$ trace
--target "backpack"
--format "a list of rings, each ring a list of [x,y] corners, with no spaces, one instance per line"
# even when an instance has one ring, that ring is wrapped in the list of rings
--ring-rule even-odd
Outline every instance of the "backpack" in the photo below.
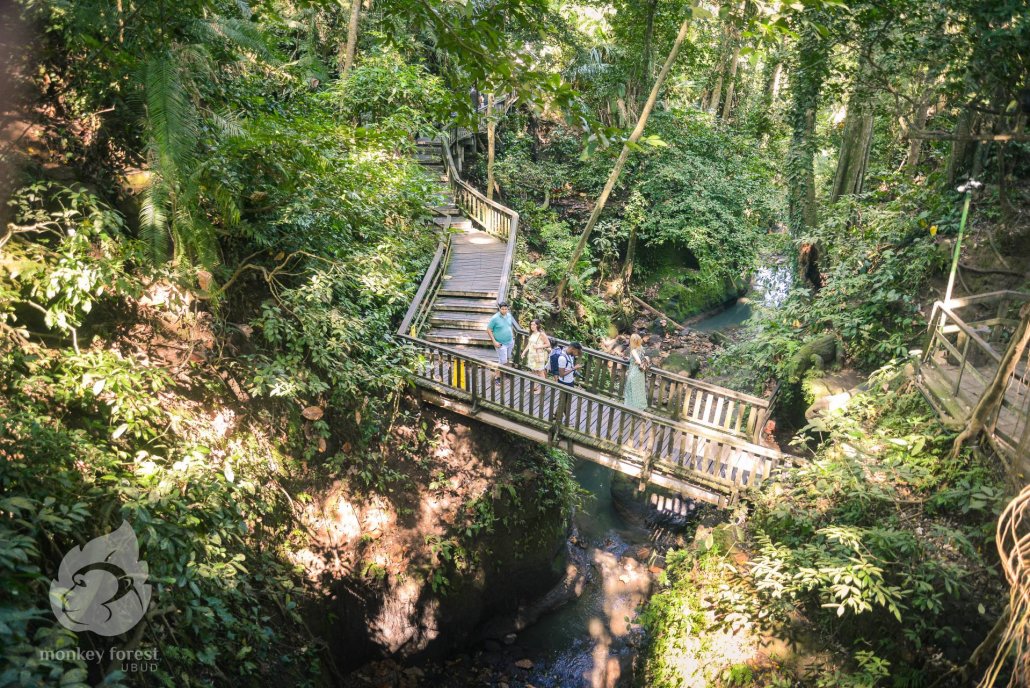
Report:
[[[561,346],[554,347],[549,355],[547,372],[550,375],[557,378],[559,375],[559,357],[565,354]]]

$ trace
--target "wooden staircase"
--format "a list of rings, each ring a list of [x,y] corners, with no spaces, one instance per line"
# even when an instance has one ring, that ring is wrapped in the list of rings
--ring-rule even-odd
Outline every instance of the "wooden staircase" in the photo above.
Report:
[[[450,258],[429,314],[428,323],[431,328],[422,335],[427,341],[465,348],[486,357],[494,350],[485,328],[490,318],[497,310],[498,288],[503,269],[506,247],[500,239],[476,228],[471,220],[457,207],[448,179],[441,141],[419,138],[417,160],[436,180],[446,203],[433,209],[438,213],[433,222],[450,233]]]

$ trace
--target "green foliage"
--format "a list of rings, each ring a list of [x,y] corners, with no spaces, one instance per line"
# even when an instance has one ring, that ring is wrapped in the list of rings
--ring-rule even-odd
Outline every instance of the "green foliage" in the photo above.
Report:
[[[640,242],[658,252],[685,250],[694,256],[703,271],[714,279],[735,279],[754,266],[761,236],[772,227],[779,214],[777,194],[772,183],[774,167],[745,139],[715,128],[696,110],[655,113],[648,127],[670,145],[642,156],[639,169],[633,173],[633,190],[641,195],[641,209],[626,219],[639,221]]]
[[[567,528],[566,515],[580,506],[582,491],[572,473],[574,459],[558,449],[541,450],[528,446],[518,462],[512,466],[510,474],[500,477],[487,491],[467,501],[462,507],[453,527],[444,535],[427,535],[424,540],[430,548],[432,559],[422,572],[435,594],[445,594],[462,578],[479,568],[489,566],[500,572],[497,559],[485,542],[517,543],[511,555],[518,558],[535,553],[541,546],[549,546],[563,536]],[[444,488],[448,482],[442,472],[429,485],[431,490]]]
[[[36,182],[17,191],[9,202],[14,216],[0,242],[0,323],[16,323],[26,327],[37,313],[42,315],[44,325],[63,334],[71,333],[82,324],[85,317],[103,294],[116,295],[139,293],[138,279],[129,273],[127,263],[139,254],[137,245],[125,239],[122,217],[91,193],[46,182]]]
[[[367,58],[336,86],[336,99],[344,116],[366,127],[374,126],[377,135],[389,135],[392,131],[414,135],[420,133],[429,134],[437,124],[448,119],[452,110],[450,92],[444,89],[440,78],[429,73],[425,67],[415,64],[405,64],[398,55],[390,53]]]
[[[837,686],[924,685],[949,668],[942,651],[964,658],[986,631],[1000,601],[986,614],[984,599],[1002,600],[999,581],[984,578],[993,542],[989,530],[1003,502],[998,477],[969,455],[949,460],[950,437],[942,432],[935,417],[916,392],[897,393],[896,371],[885,371],[873,377],[874,391],[856,397],[846,411],[822,418],[809,429],[822,439],[813,456],[778,482],[765,483],[752,497],[744,542],[739,547],[747,558],[725,558],[716,538],[698,539],[693,548],[669,553],[662,589],[651,600],[641,618],[652,639],[644,654],[646,685],[680,685],[690,682],[685,672],[704,666],[725,685],[737,685],[748,675],[743,665],[720,666],[721,655],[704,641],[726,631],[745,644],[770,635],[805,646],[800,656],[821,656],[819,667],[795,675],[796,668],[768,675],[755,671],[755,684]],[[947,506],[937,502],[945,493]]]
[[[925,315],[919,310],[932,276],[943,268],[947,257],[935,244],[934,233],[952,230],[956,225],[955,210],[940,197],[930,192],[902,188],[901,196],[880,198],[872,205],[867,197],[844,197],[803,240],[816,247],[823,284],[818,291],[795,286],[780,309],[760,310],[752,319],[750,336],[716,363],[717,370],[744,371],[747,378],[736,383],[748,388],[772,377],[797,382],[796,357],[802,347],[829,332],[843,341],[845,356],[860,367],[874,368],[896,358],[906,357],[909,349],[917,345],[925,326]]]
[[[981,592],[971,589],[969,582],[985,565],[982,555],[990,551],[991,539],[982,527],[993,519],[1002,503],[998,482],[967,455],[954,462],[946,458],[950,444],[914,391],[903,395],[875,392],[857,398],[845,414],[825,417],[813,426],[824,438],[814,459],[792,473],[785,483],[764,488],[756,498],[751,523],[755,552],[742,583],[754,589],[756,610],[775,627],[784,629],[799,612],[855,650],[871,647],[873,655],[855,655],[860,675],[852,685],[874,685],[879,677],[893,676],[892,667],[923,666],[937,648],[968,640],[963,621],[981,600]],[[940,513],[934,503],[944,491],[968,505],[964,519],[933,520]],[[888,377],[879,376],[874,384],[897,384]],[[931,674],[941,669],[930,664],[923,669]],[[958,478],[967,473],[976,477],[965,483]],[[922,661],[912,662],[911,655],[922,653]],[[955,507],[946,513],[964,513]]]
[[[139,537],[142,557],[148,564],[155,603],[144,621],[144,645],[159,650],[161,660],[153,671],[133,675],[131,684],[210,685],[226,674],[242,685],[257,685],[271,668],[303,685],[319,673],[315,647],[298,647],[300,585],[287,558],[294,522],[276,481],[280,478],[256,437],[245,430],[223,440],[213,433],[176,432],[181,402],[163,372],[103,350],[67,358],[51,352],[29,356],[5,347],[0,360],[0,508],[6,516],[0,520],[0,570],[6,571],[4,592],[0,599],[0,640],[5,668],[0,685],[46,683],[64,673],[66,683],[87,666],[75,658],[59,664],[39,659],[41,650],[77,648],[84,638],[60,629],[50,612],[47,592],[63,553],[128,521]],[[118,671],[104,685],[122,685],[129,677]],[[93,640],[104,650],[110,643]]]

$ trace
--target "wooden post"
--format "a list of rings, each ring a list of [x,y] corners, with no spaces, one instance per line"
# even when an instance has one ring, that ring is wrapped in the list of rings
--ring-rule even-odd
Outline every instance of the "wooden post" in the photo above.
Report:
[[[479,410],[479,381],[480,367],[475,363],[470,361],[469,370],[470,379],[469,380],[469,387],[472,397],[472,407],[471,411],[473,415],[477,414]]]
[[[550,443],[552,446],[556,445],[561,433],[561,425],[565,420],[570,408],[571,402],[571,395],[569,391],[562,389],[559,393],[559,399],[551,419],[551,426],[549,434],[550,438]]]

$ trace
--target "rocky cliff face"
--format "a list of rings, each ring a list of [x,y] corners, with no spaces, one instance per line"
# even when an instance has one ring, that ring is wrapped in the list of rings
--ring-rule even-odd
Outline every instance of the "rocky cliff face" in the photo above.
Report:
[[[394,428],[395,440],[373,477],[351,469],[323,489],[304,510],[312,534],[308,546],[294,557],[322,596],[308,604],[307,617],[315,635],[325,638],[339,674],[377,658],[390,657],[403,661],[429,660],[480,638],[475,629],[498,615],[511,615],[547,591],[565,572],[565,541],[573,489],[569,475],[544,450],[493,428],[436,409],[426,408],[408,425]]]

